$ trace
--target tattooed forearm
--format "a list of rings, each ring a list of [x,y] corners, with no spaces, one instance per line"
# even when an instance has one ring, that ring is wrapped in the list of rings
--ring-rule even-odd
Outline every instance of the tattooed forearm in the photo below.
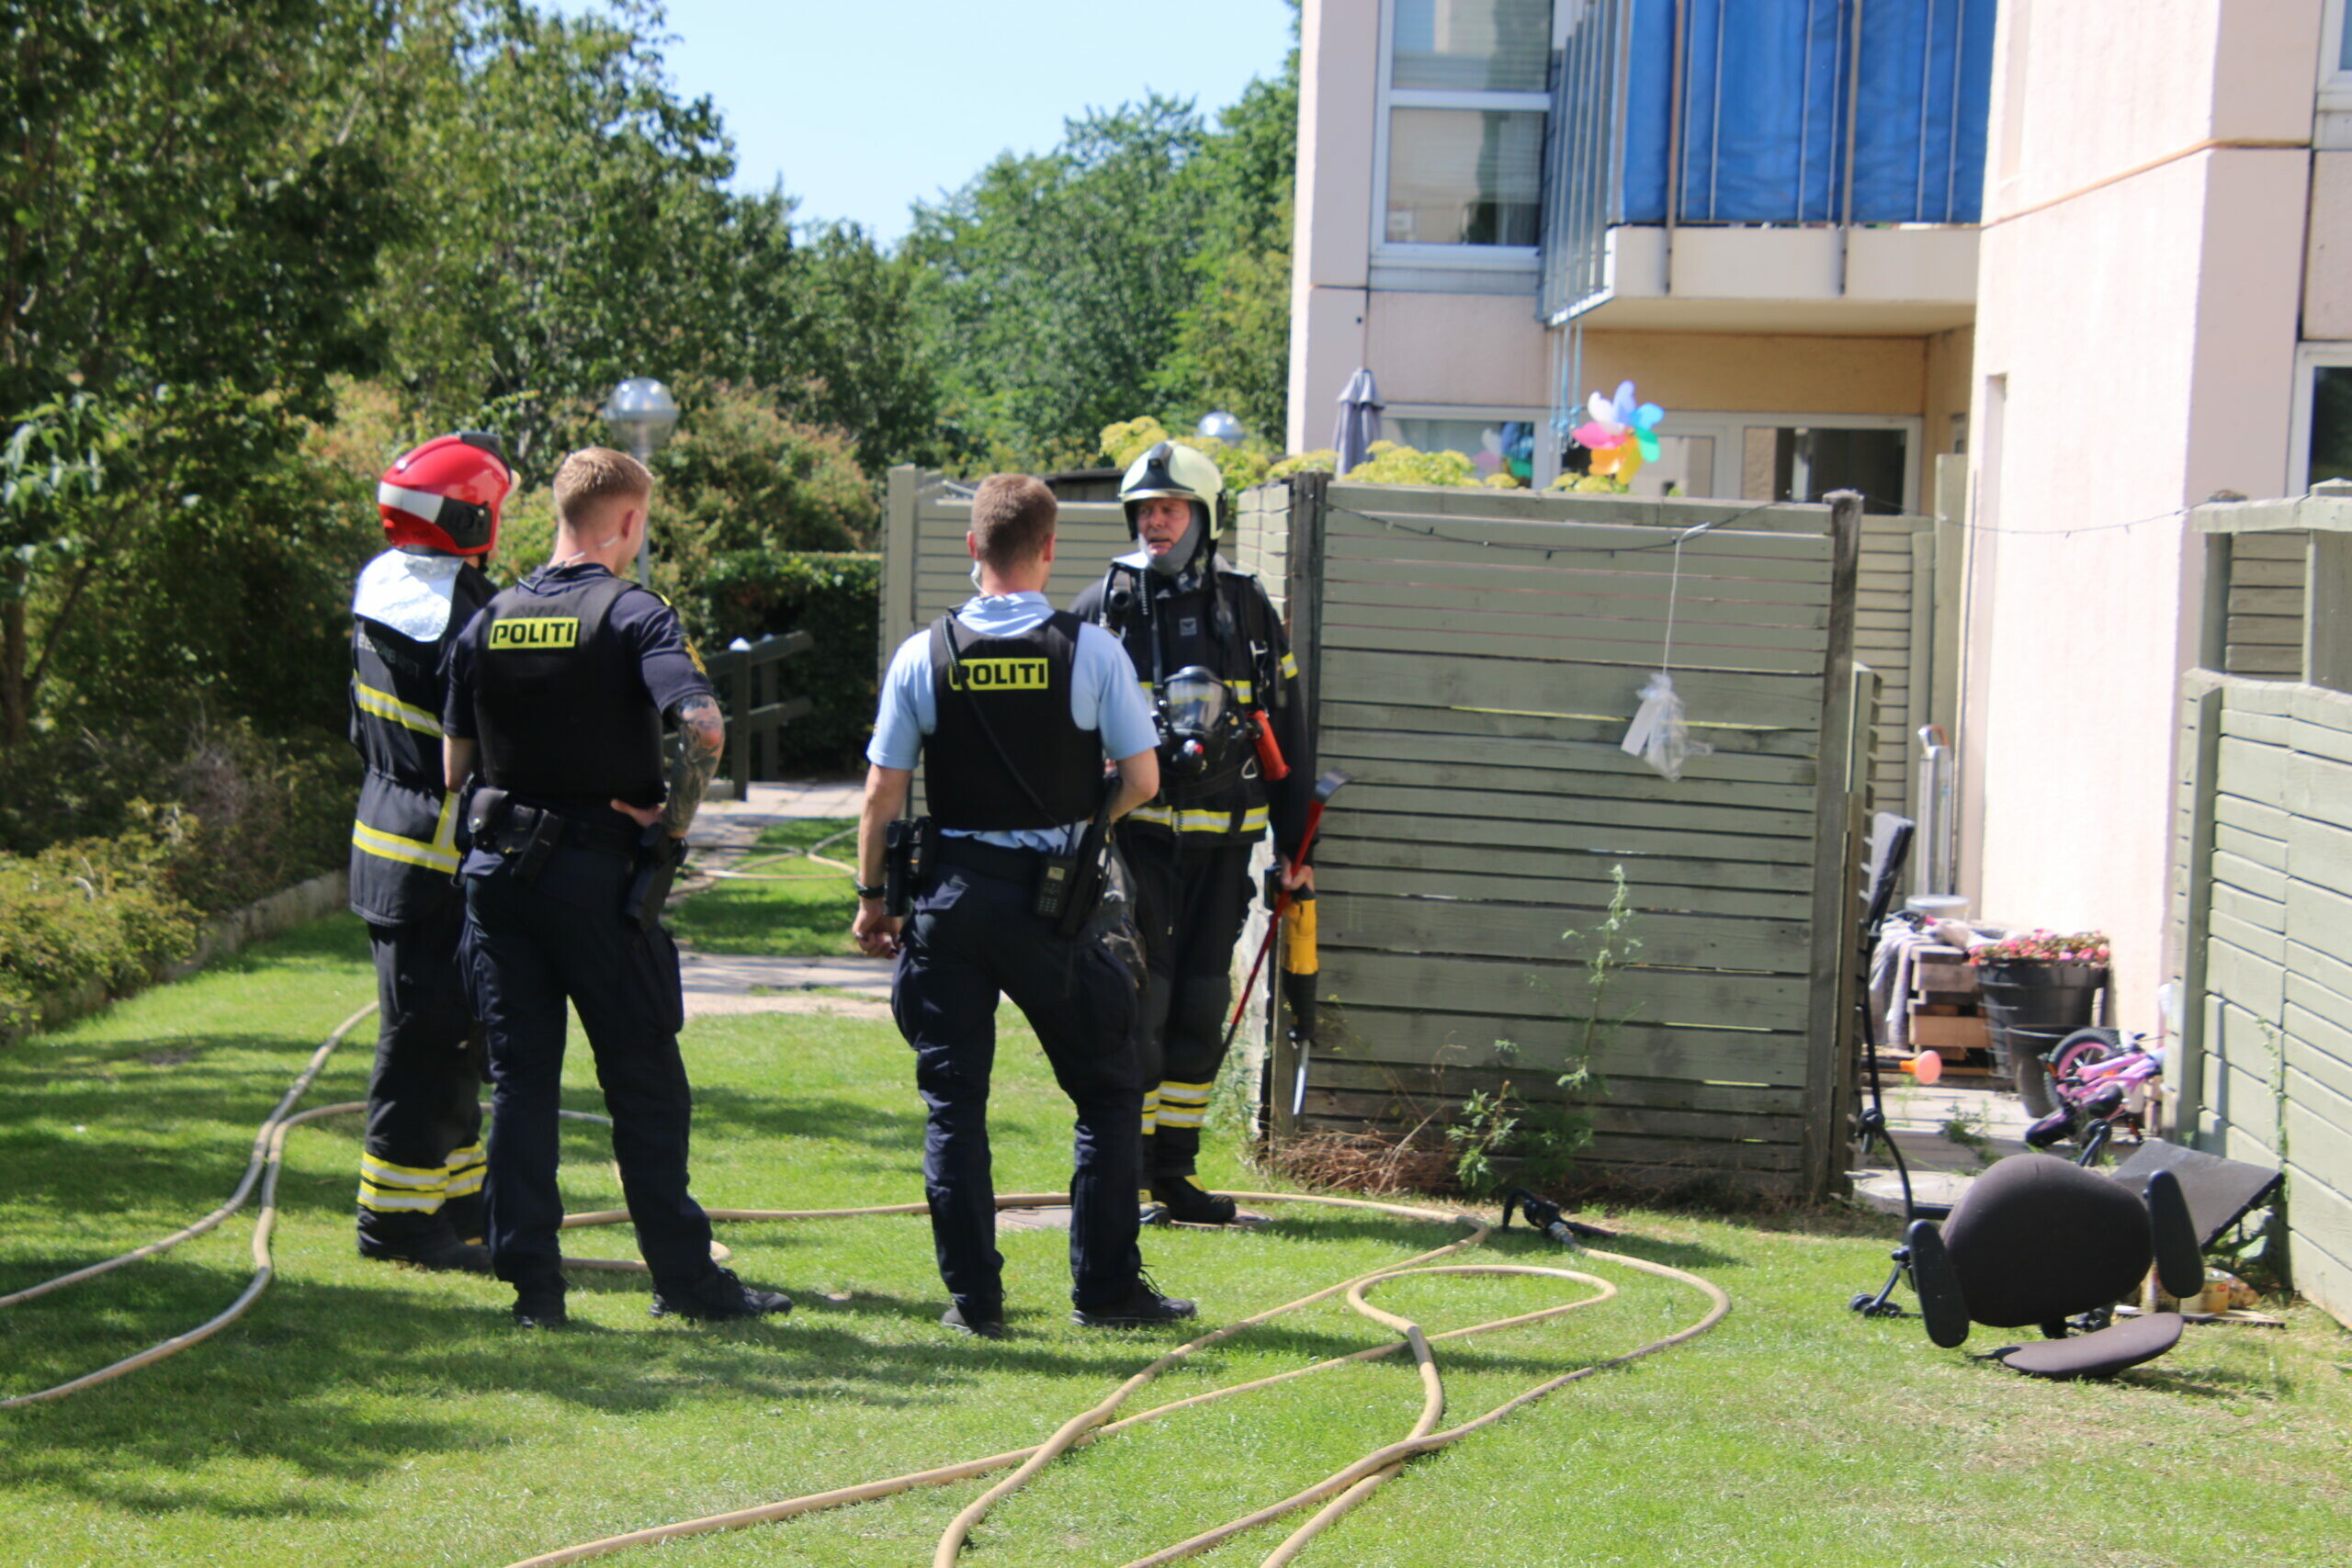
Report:
[[[724,719],[714,698],[696,695],[681,704],[677,716],[681,743],[671,770],[662,825],[671,835],[683,838],[717,773],[724,744]]]

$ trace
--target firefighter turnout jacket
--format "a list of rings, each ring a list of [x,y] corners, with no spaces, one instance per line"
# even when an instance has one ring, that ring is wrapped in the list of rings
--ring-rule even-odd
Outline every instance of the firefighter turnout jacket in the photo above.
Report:
[[[354,595],[349,737],[365,767],[348,866],[351,909],[375,925],[401,925],[424,919],[455,900],[457,799],[443,784],[443,656],[447,644],[492,596],[492,585],[478,568],[455,556],[389,549],[364,570]]]
[[[1168,829],[1188,843],[1251,840],[1272,826],[1277,849],[1287,858],[1297,849],[1311,802],[1314,772],[1297,665],[1278,616],[1255,576],[1226,567],[1210,552],[1174,579],[1150,570],[1145,552],[1121,557],[1072,603],[1071,614],[1103,625],[1123,641],[1148,699],[1159,702],[1159,682],[1192,665],[1205,669],[1225,682],[1241,711],[1263,713],[1290,772],[1281,783],[1266,780],[1247,732],[1190,779],[1169,766],[1163,732],[1162,793],[1125,820]]]

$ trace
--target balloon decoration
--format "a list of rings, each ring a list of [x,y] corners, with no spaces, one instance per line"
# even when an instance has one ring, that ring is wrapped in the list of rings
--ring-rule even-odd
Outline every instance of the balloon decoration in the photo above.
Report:
[[[1588,401],[1590,421],[1573,431],[1573,440],[1591,452],[1589,472],[1599,475],[1611,475],[1629,482],[1645,462],[1657,460],[1661,448],[1655,430],[1663,418],[1663,410],[1655,403],[1637,402],[1634,381],[1622,382],[1612,401],[1595,391]]]

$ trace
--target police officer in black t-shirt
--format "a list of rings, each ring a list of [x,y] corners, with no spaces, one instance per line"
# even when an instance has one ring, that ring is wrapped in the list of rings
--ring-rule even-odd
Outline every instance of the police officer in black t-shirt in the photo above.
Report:
[[[1149,970],[1136,1028],[1144,1082],[1142,1179],[1168,1218],[1189,1224],[1227,1224],[1237,1217],[1233,1200],[1203,1189],[1195,1174],[1204,1120],[1225,1051],[1234,949],[1251,894],[1250,858],[1271,827],[1286,885],[1312,897],[1312,867],[1291,873],[1312,799],[1313,765],[1297,670],[1280,621],[1257,579],[1219,560],[1224,481],[1210,457],[1178,443],[1160,442],[1140,456],[1123,478],[1120,494],[1138,549],[1118,560],[1070,606],[1080,619],[1098,621],[1119,636],[1153,699],[1160,728],[1161,795],[1121,823],[1118,842],[1135,878],[1136,916]]]
[[[749,1287],[711,1261],[709,1221],[688,1190],[689,1089],[676,1038],[684,1015],[675,946],[658,922],[660,898],[721,752],[724,728],[716,701],[672,609],[656,595],[615,575],[636,553],[647,525],[652,478],[633,457],[592,447],[569,456],[555,475],[556,542],[551,564],[491,601],[451,649],[444,761],[451,788],[464,783],[479,756],[482,781],[467,813],[473,843],[463,863],[468,973],[488,1035],[494,1088],[489,1161],[488,1243],[494,1271],[515,1287],[517,1324],[540,1328],[564,1323],[566,1283],[560,1272],[557,1119],[568,1003],[577,1008],[596,1063],[628,1212],[653,1280],[653,1313],[707,1320],[788,1312],[787,1296]],[[662,715],[676,718],[683,744],[663,788]]]
[[[398,457],[379,480],[377,502],[390,546],[365,568],[354,591],[349,736],[365,766],[349,863],[349,907],[368,922],[378,982],[379,1038],[369,1082],[357,1203],[357,1247],[363,1258],[487,1273],[484,1247],[478,1032],[458,964],[464,908],[455,879],[458,795],[443,784],[444,651],[494,591],[478,564],[492,551],[512,477],[494,436],[471,432],[438,437]]]
[[[1136,981],[1096,932],[1040,908],[1040,889],[1056,887],[1057,865],[1098,813],[1114,818],[1152,795],[1158,781],[1153,727],[1124,654],[1102,630],[1054,611],[1042,593],[1052,565],[1057,506],[1050,491],[1030,476],[994,475],[977,489],[968,539],[980,594],[901,645],[884,679],[859,834],[858,943],[872,955],[899,951],[892,1010],[915,1055],[916,1083],[928,1110],[924,1172],[938,1264],[952,1300],[942,1322],[984,1338],[1004,1334],[1003,1260],[998,1252],[987,1110],[999,999],[1009,996],[1026,1017],[1075,1111],[1070,1256],[1074,1317],[1082,1325],[1125,1328],[1190,1318],[1194,1303],[1161,1294],[1141,1270],[1133,1184],[1141,1094],[1131,1035]],[[885,839],[907,800],[919,756],[936,842],[905,920],[885,908]],[[1115,791],[1106,799],[1105,761],[1116,766]]]

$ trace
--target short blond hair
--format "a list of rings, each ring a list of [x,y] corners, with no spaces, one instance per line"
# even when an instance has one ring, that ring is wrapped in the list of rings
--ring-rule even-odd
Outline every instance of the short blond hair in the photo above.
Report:
[[[552,484],[554,510],[559,522],[567,527],[576,526],[597,504],[612,499],[640,502],[649,501],[654,479],[645,465],[628,455],[608,447],[592,446],[571,453],[557,469]]]
[[[1054,533],[1057,518],[1057,503],[1049,488],[1038,479],[1025,474],[999,473],[982,479],[972,502],[970,528],[978,559],[991,569],[1001,572],[1039,557]]]

